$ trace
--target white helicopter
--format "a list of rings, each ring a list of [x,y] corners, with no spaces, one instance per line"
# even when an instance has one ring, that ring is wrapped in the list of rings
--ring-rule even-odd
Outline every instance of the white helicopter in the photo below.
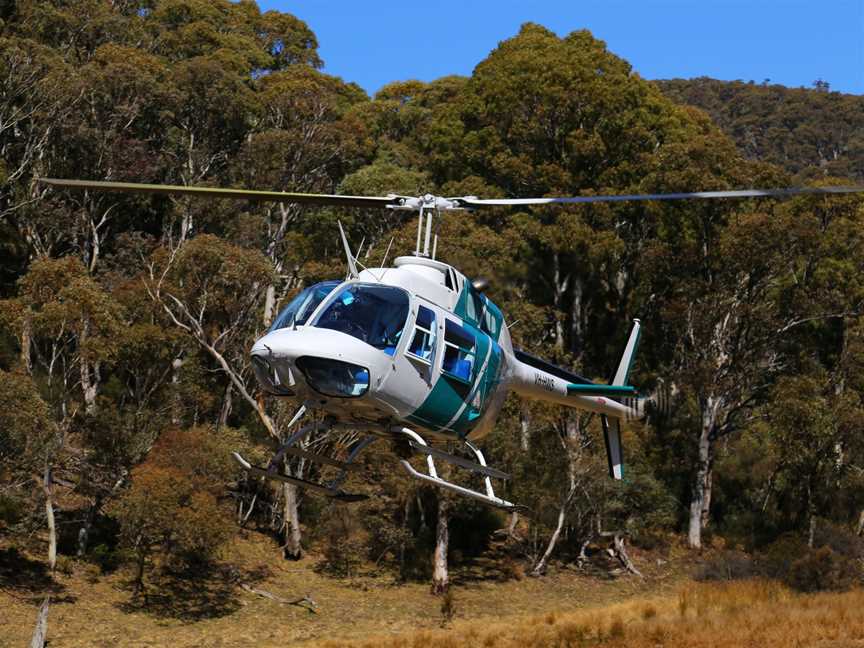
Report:
[[[367,197],[73,180],[41,179],[42,183],[59,187],[145,193],[160,193],[346,207],[368,207],[419,212],[415,254],[396,258],[392,267],[359,269],[340,224],[340,233],[348,264],[348,279],[327,281],[308,287],[283,308],[268,331],[251,348],[251,362],[260,388],[271,396],[296,398],[303,403],[289,424],[289,430],[311,411],[324,412],[324,422],[301,426],[277,451],[267,468],[252,465],[236,452],[233,457],[252,475],[292,483],[342,501],[358,501],[368,497],[341,490],[350,468],[360,453],[377,439],[395,440],[400,463],[410,477],[505,510],[522,508],[496,495],[491,479],[508,479],[509,475],[488,465],[476,442],[491,431],[509,392],[600,414],[611,478],[622,480],[624,467],[619,421],[642,416],[636,389],[627,383],[640,336],[640,320],[635,320],[611,384],[599,384],[513,347],[502,311],[483,294],[484,285],[474,283],[450,265],[436,259],[437,235],[433,236],[433,219],[443,213],[493,207],[632,201],[760,197],[863,192],[862,187],[834,187],[515,199],[442,198],[431,195]],[[312,433],[341,429],[364,433],[343,461],[315,454],[299,446]],[[324,484],[282,475],[277,469],[286,453],[340,469],[336,478]],[[447,462],[482,476],[485,493],[440,478],[434,461]],[[475,461],[435,448],[427,439],[458,443],[471,452]],[[427,472],[417,471],[407,459],[413,453],[425,455]]]

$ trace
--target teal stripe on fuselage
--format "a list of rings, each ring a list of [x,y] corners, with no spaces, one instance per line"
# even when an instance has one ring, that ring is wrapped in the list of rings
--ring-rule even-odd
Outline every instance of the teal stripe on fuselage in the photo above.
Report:
[[[475,385],[475,389],[470,398],[469,403],[462,412],[457,420],[451,427],[464,437],[474,428],[488,405],[488,398],[497,386],[500,380],[500,372],[502,368],[502,353],[499,345],[487,337],[483,336],[489,342],[489,358],[486,366]],[[481,409],[475,409],[471,404],[479,392]]]
[[[465,322],[479,328],[491,337],[494,342],[499,341],[504,322],[503,313],[495,304],[484,295],[476,290],[470,282],[466,280],[462,291],[453,312]]]
[[[405,417],[410,421],[433,430],[452,430],[465,437],[476,424],[485,407],[490,391],[497,386],[502,368],[502,353],[499,345],[478,328],[463,320],[462,325],[475,336],[475,364],[472,384],[468,385],[441,373],[428,396],[415,412]],[[479,391],[481,407],[479,411],[470,405]],[[443,354],[443,340],[440,349]],[[481,366],[486,359],[486,367]]]

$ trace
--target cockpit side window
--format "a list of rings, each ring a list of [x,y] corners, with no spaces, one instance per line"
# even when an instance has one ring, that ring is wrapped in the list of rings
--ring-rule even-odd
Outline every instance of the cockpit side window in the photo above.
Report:
[[[421,305],[419,305],[415,324],[413,337],[406,353],[427,363],[432,364],[434,351],[436,326],[435,315],[433,311]]]
[[[338,293],[315,320],[314,326],[343,332],[383,351],[389,355],[394,355],[407,321],[409,310],[409,299],[407,293],[398,287],[367,284],[351,284]]]
[[[341,282],[337,281],[324,281],[309,287],[300,292],[280,313],[268,331],[304,325],[316,308]]]

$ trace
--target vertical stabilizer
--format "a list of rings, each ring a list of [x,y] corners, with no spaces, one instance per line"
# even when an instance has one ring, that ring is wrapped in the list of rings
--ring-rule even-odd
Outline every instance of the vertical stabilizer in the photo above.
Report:
[[[619,480],[623,479],[623,449],[621,437],[620,418],[602,415],[601,418],[610,476],[614,479]],[[617,386],[623,386],[627,384],[639,341],[641,326],[640,320],[635,319],[632,329],[613,380],[611,384]]]
[[[640,334],[641,324],[639,319],[634,319],[634,324],[632,329],[626,346],[613,380],[611,385],[626,385],[638,345]]]

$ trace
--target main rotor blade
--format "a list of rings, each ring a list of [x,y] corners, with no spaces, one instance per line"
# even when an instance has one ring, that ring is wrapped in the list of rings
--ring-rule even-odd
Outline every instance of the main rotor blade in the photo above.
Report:
[[[780,197],[807,194],[837,194],[864,193],[864,187],[841,187],[814,187],[771,189],[764,190],[758,189],[680,193],[584,196],[539,198],[501,199],[479,199],[467,196],[453,200],[466,207],[474,208],[496,206],[540,205],[637,201],[654,201],[696,199],[770,197]]]
[[[131,193],[186,195],[202,197],[318,205],[384,208],[401,203],[402,196],[374,197],[280,192],[276,191],[263,191],[190,186],[164,185],[98,181],[41,178],[38,182],[58,187],[76,189],[87,189]]]

